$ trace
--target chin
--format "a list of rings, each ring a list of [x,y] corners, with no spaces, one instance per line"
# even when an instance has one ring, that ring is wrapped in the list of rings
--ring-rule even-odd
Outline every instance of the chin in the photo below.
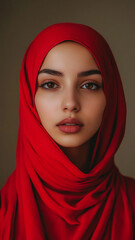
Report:
[[[74,147],[78,147],[83,145],[87,142],[89,141],[82,141],[84,142],[80,141],[75,141],[77,140],[73,141],[69,140],[71,141],[64,141],[66,142],[62,141],[61,142],[59,141],[55,141],[59,146],[64,147],[68,147],[66,148],[71,147],[69,148]]]

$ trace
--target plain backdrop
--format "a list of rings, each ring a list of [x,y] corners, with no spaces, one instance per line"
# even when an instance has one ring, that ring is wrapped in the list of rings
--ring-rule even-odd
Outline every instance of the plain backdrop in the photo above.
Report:
[[[19,88],[19,74],[23,57],[27,47],[39,32],[51,24],[63,22],[72,22],[85,24],[94,28],[104,36],[111,48],[115,57],[123,83],[126,99],[128,112],[127,113],[127,122],[125,136],[123,141],[115,157],[116,164],[119,168],[121,173],[128,176],[135,177],[135,122],[135,0],[119,0],[115,1],[103,0],[82,0],[59,0],[55,1],[41,0],[25,0],[21,1],[15,0],[3,0],[0,5],[0,105],[0,135],[0,188],[3,186],[9,176],[15,168],[16,160],[16,147],[18,126]]]

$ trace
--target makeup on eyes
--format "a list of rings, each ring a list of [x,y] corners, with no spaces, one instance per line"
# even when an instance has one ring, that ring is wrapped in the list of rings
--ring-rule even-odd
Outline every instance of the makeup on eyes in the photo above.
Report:
[[[80,85],[82,86],[79,86],[83,89],[92,90],[97,90],[102,87],[102,84],[97,81],[90,80],[86,82],[84,80],[83,84]],[[59,88],[59,84],[52,80],[47,80],[42,83],[38,86],[48,90],[51,90]],[[93,88],[89,88],[90,84],[92,87]],[[84,87],[84,86],[88,86],[89,87]],[[51,85],[52,85],[54,86],[51,87]],[[50,87],[49,86],[50,83]]]
[[[49,69],[43,69],[39,71],[38,78],[38,86],[48,90],[48,89],[51,90],[58,88],[59,83],[60,84],[58,80],[55,80],[55,77],[64,77],[64,74],[61,72],[55,70]],[[81,82],[81,86],[88,84],[87,85],[87,86],[91,84],[95,85],[96,87],[95,89],[87,88],[82,88],[84,89],[93,90],[97,90],[102,87],[102,80],[100,71],[97,69],[92,69],[90,70],[89,70],[78,73],[77,77],[80,78],[81,78],[83,77],[83,81],[82,79]],[[46,85],[50,83],[51,85],[52,83],[56,86],[57,84],[57,87],[53,88],[44,87],[44,86],[48,86]],[[84,80],[85,77],[90,77],[90,79],[88,79]],[[94,74],[94,78],[93,80],[93,76]],[[80,82],[80,80],[79,78],[79,82]],[[53,80],[52,78],[53,75]]]

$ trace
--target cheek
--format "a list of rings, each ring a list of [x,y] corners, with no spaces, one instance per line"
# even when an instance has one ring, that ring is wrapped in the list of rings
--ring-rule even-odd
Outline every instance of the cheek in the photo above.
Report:
[[[100,94],[102,95],[96,96],[95,96],[91,98],[87,101],[87,104],[84,104],[84,112],[86,113],[84,113],[87,117],[88,121],[91,120],[93,120],[95,124],[98,123],[100,124],[102,120],[103,114],[105,109],[106,103],[106,99],[104,93]]]
[[[41,94],[37,94],[36,96],[35,94],[35,103],[36,109],[40,118],[41,122],[43,125],[49,122],[50,122],[51,119],[54,119],[54,116],[57,111],[56,112],[57,104],[55,100],[54,102],[54,98],[50,98],[50,96],[48,99],[48,97]]]

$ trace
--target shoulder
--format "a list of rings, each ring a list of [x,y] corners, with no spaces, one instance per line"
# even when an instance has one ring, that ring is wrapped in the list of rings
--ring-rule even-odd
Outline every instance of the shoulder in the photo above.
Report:
[[[5,184],[1,190],[0,191],[0,218],[2,213],[2,212],[6,212],[8,208],[8,205],[12,203],[12,201],[14,201],[16,197],[16,182],[15,180],[16,176],[16,172],[14,171],[7,180]]]
[[[125,183],[127,187],[127,192],[128,190],[129,195],[131,195],[135,197],[135,179],[127,176],[123,176],[125,180]]]
[[[16,209],[17,198],[16,185],[16,173],[15,170],[7,180],[5,184],[1,190],[0,191],[0,227],[0,239],[3,239],[3,235],[4,237],[5,235],[4,239],[9,239],[10,233],[11,233],[10,230],[9,226],[11,225],[11,218],[13,223],[13,221],[14,221]]]
[[[123,176],[123,177],[125,181],[127,196],[131,206],[134,213],[134,217],[135,215],[135,179],[127,176]]]
[[[9,177],[6,182],[5,184],[0,191],[0,195],[1,194],[5,192],[8,192],[10,188],[12,188],[16,186],[12,186],[15,184],[16,172],[15,170]]]

